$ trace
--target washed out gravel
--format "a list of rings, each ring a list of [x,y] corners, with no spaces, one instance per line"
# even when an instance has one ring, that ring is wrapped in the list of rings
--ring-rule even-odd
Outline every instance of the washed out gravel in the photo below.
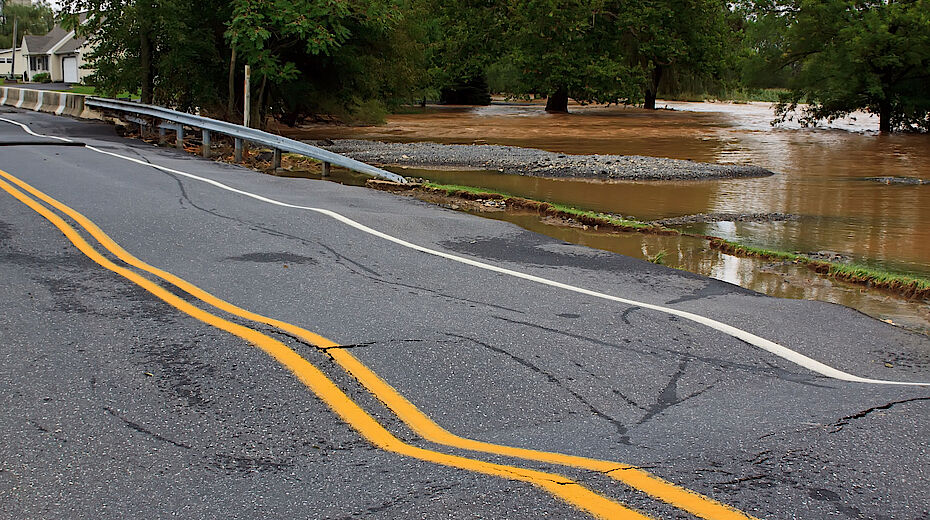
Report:
[[[414,143],[388,143],[375,141],[346,139],[342,140],[312,141],[313,144],[364,162],[382,165],[399,165],[417,167],[454,167],[497,171],[528,176],[562,178],[587,178],[605,180],[695,180],[770,176],[772,171],[757,166],[716,164],[674,159],[629,155],[568,155],[530,148],[496,145],[450,145],[424,142]]]

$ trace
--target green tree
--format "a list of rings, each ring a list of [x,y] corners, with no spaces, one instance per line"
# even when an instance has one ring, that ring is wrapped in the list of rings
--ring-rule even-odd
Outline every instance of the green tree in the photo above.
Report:
[[[420,11],[425,21],[427,42],[426,50],[429,73],[428,79],[433,91],[439,93],[441,102],[485,104],[490,100],[486,78],[488,71],[499,59],[504,46],[503,35],[506,9],[504,4],[490,0],[449,0],[445,1],[425,1]]]
[[[186,110],[192,109],[238,121],[241,116],[244,64],[252,67],[252,120],[260,125],[269,114],[291,124],[313,113],[335,113],[348,116],[362,112],[383,114],[384,106],[411,98],[426,74],[421,29],[417,16],[409,16],[416,0],[369,0],[351,1],[307,0],[116,0],[64,0],[67,12],[87,11],[89,19],[79,29],[96,43],[89,67],[95,69],[92,79],[103,94],[140,91],[143,102],[160,104]],[[76,27],[76,16],[70,15],[70,23]]]
[[[425,74],[421,44],[416,37],[417,28],[408,16],[413,6],[403,0],[371,0],[363,2],[336,2],[316,0],[283,0],[269,1],[239,0],[233,3],[233,14],[226,34],[239,62],[251,66],[257,93],[255,106],[266,108],[287,123],[295,122],[308,113],[320,111],[350,116],[361,111],[379,112],[383,106],[411,96]]]
[[[543,94],[547,96],[546,110],[552,112],[566,112],[569,97],[583,103],[628,103],[637,101],[642,94],[641,77],[635,66],[631,66],[624,52],[625,27],[624,7],[621,3],[611,6],[599,0],[512,0],[508,5],[507,18],[509,25],[505,41],[510,51],[506,58],[522,73],[521,94]]]
[[[673,69],[680,73],[685,72],[693,76],[717,76],[725,69],[735,45],[736,40],[727,23],[728,3],[722,0],[640,0],[629,3],[624,17],[630,37],[627,42],[630,59],[639,69],[644,76],[644,108],[655,109],[655,102],[663,78]]]
[[[90,79],[104,95],[114,95],[120,92],[141,92],[141,101],[188,109],[196,107],[208,108],[218,104],[217,78],[223,77],[223,25],[229,12],[226,2],[215,0],[192,1],[188,0],[68,0],[63,4],[67,12],[88,12],[88,21],[79,26],[75,15],[66,16],[65,22],[90,39],[96,48],[87,56],[94,73]]]
[[[805,99],[809,104],[800,117],[801,124],[813,124],[822,119],[831,120],[857,110],[864,110],[879,116],[881,132],[886,133],[895,130],[930,130],[930,2],[922,0],[816,0],[798,0],[782,5],[783,11],[790,19],[782,66],[796,65],[799,71],[790,84],[792,92],[778,108],[780,117],[786,120]]]
[[[43,4],[21,5],[4,2],[0,11],[0,48],[9,48],[14,46],[12,41],[13,35],[13,22],[15,17],[17,25],[17,46],[21,44],[23,35],[43,35],[50,31],[54,24],[54,13],[48,6]]]

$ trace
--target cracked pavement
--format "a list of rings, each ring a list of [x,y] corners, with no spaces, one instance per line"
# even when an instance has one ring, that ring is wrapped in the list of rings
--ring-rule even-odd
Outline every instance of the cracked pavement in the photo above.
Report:
[[[371,237],[318,214],[259,203],[182,177],[75,147],[0,147],[0,167],[83,213],[131,253],[241,307],[302,326],[342,344],[438,424],[458,435],[503,444],[593,457],[636,466],[760,518],[924,519],[930,517],[930,389],[849,383],[828,379],[704,326],[639,307],[621,305],[453,263]],[[135,516],[373,518],[585,518],[584,514],[529,485],[416,462],[377,450],[347,427],[285,370],[240,340],[193,320],[84,258],[56,229],[4,192],[0,192],[0,346],[0,381],[8,398],[0,425],[0,502],[9,517],[96,518]],[[590,289],[705,315],[770,339],[844,371],[867,377],[911,381],[930,381],[930,340],[836,305],[769,298],[722,282],[533,234],[512,225],[458,213],[392,194],[318,181],[273,177],[116,137],[111,126],[4,109],[0,115],[27,123],[37,132],[69,137],[291,203],[331,209],[380,231],[423,245]],[[427,446],[319,349],[276,332],[404,440]],[[603,476],[537,463],[541,469],[560,472],[659,518],[694,518],[629,490]],[[21,139],[21,129],[0,122],[0,140]]]

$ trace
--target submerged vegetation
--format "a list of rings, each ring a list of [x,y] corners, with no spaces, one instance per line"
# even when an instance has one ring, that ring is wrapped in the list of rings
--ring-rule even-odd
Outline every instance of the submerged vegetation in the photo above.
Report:
[[[888,290],[909,298],[925,299],[930,297],[930,279],[895,273],[862,265],[827,261],[811,258],[802,254],[771,250],[747,245],[714,237],[708,237],[711,247],[728,254],[793,262],[804,265],[818,273],[847,282]]]

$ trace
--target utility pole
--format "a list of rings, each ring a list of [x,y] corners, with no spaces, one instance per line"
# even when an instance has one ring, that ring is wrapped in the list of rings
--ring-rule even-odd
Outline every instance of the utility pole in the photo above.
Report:
[[[244,93],[244,122],[242,126],[249,127],[250,121],[251,104],[250,95],[250,67],[247,63],[245,66]]]
[[[15,75],[16,54],[17,26],[17,19],[15,13],[13,16],[12,50],[11,76]]]

